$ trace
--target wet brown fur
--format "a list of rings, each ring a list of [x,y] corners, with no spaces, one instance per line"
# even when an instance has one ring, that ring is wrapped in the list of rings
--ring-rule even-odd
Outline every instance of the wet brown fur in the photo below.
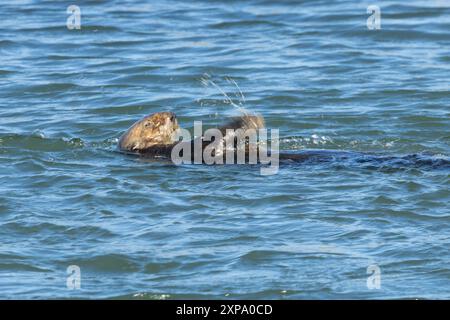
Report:
[[[175,114],[171,112],[159,112],[147,116],[138,121],[129,128],[119,139],[119,149],[123,151],[137,153],[147,157],[170,157],[173,147],[178,143],[189,143],[193,144],[195,140],[188,142],[173,142],[172,137],[173,133],[179,128]],[[219,128],[225,139],[234,139],[234,136],[225,135],[228,128],[234,130],[241,129],[245,130],[250,129],[259,129],[265,126],[264,120],[261,116],[253,115],[244,115],[240,117],[234,117],[227,123]],[[202,141],[202,150],[211,143],[210,142]]]

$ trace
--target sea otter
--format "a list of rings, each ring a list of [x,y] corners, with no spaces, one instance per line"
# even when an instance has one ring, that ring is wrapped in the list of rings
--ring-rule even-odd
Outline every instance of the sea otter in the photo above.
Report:
[[[123,152],[136,154],[144,157],[159,158],[157,157],[171,158],[172,152],[175,148],[186,146],[194,146],[195,142],[200,142],[201,151],[205,150],[212,142],[205,141],[202,136],[187,142],[173,141],[173,134],[180,128],[175,114],[171,112],[159,112],[144,117],[131,126],[119,139],[118,147]],[[399,156],[385,155],[336,150],[299,150],[292,152],[287,151],[269,155],[281,163],[296,163],[300,162],[319,163],[327,163],[334,162],[340,165],[346,164],[351,166],[356,165],[363,165],[369,168],[382,168],[387,167],[392,168],[425,167],[450,169],[450,160],[446,156],[437,157],[427,154],[416,154]],[[219,128],[224,140],[218,141],[224,144],[228,141],[234,141],[236,136],[227,134],[227,129],[259,130],[265,127],[263,116],[245,114],[233,119]],[[250,153],[250,148],[247,142],[244,149],[247,161]],[[259,151],[265,148],[257,144],[258,153],[258,163],[262,163]]]
[[[149,157],[156,156],[170,157],[173,149],[177,144],[179,148],[182,143],[188,143],[193,145],[196,142],[200,142],[203,151],[212,141],[206,141],[203,136],[199,137],[188,142],[182,142],[174,141],[174,134],[180,128],[175,114],[171,112],[158,112],[153,114],[146,116],[132,125],[120,138],[118,145],[120,150],[127,152],[134,153]],[[247,130],[257,130],[265,128],[264,118],[259,115],[253,115],[245,114],[241,116],[232,118],[229,122],[218,128],[223,137],[221,142],[225,146],[230,140],[235,148],[238,142],[236,139],[235,131],[239,129],[243,132]],[[247,153],[249,148],[247,143]]]
[[[174,148],[181,148],[185,144],[193,149],[195,142],[200,141],[202,152],[210,145],[211,141],[204,141],[202,136],[187,142],[178,142],[173,140],[174,135],[179,128],[180,130],[176,116],[173,112],[158,112],[146,116],[134,123],[119,139],[118,147],[121,151],[135,154],[145,157],[154,158],[161,157],[170,159]],[[233,118],[225,124],[217,129],[222,133],[224,146],[229,140],[233,140],[233,147],[236,149],[238,142],[234,134],[227,134],[227,129],[235,130],[239,129],[246,130],[257,130],[266,128],[264,118],[260,115],[248,114],[244,114]],[[303,153],[283,153],[269,154],[269,156],[276,156],[280,160],[301,161],[318,158],[330,158],[330,153],[321,151],[312,151]],[[249,158],[250,150],[256,150],[256,163],[261,161],[259,151],[263,148],[257,144],[251,146],[247,140],[244,146],[244,162],[249,162]],[[190,160],[195,161],[194,156],[192,153]],[[233,160],[237,160],[237,154],[235,154]],[[267,162],[267,155],[263,162]],[[337,156],[335,151],[332,156]]]

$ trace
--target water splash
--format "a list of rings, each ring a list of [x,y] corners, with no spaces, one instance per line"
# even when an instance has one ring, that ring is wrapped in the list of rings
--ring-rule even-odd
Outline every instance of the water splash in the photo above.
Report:
[[[233,93],[237,100],[236,102],[231,98],[229,94],[218,84],[218,80],[214,80],[212,76],[208,73],[204,73],[200,81],[205,88],[207,88],[211,86],[218,90],[218,91],[224,98],[223,103],[233,106],[235,108],[244,115],[248,115],[249,112],[244,106],[246,102],[245,96],[239,86],[235,80],[228,76],[225,77],[226,82],[233,85],[237,91]]]
[[[234,91],[234,95],[237,100],[236,102],[231,98],[229,94],[227,94],[223,88],[214,80],[210,74],[204,73],[200,81],[205,88],[211,86],[218,90],[220,94],[222,94],[225,100],[223,100],[224,103],[232,106],[241,113],[242,116],[247,116],[254,115],[262,118],[262,116],[253,112],[249,111],[245,106],[246,100],[245,96],[243,92],[235,80],[228,76],[223,77],[227,83],[232,85],[237,91]],[[251,121],[254,127],[258,127],[258,125],[252,117],[246,120]],[[217,111],[216,114],[217,117]]]

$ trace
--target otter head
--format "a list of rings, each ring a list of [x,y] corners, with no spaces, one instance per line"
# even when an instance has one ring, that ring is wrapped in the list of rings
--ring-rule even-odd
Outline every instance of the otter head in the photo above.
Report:
[[[119,139],[119,147],[121,150],[132,151],[138,151],[157,145],[165,145],[173,143],[172,138],[173,133],[179,128],[175,114],[171,112],[158,112],[143,118],[131,126]]]

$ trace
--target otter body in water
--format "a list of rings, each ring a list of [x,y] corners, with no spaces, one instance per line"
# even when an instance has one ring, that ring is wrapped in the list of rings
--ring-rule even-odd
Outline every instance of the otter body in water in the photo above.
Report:
[[[202,136],[188,141],[174,141],[173,138],[176,131],[180,129],[175,114],[171,112],[159,112],[145,117],[135,123],[120,137],[118,146],[121,151],[149,158],[170,158],[175,147],[186,146],[194,148],[196,142],[200,144],[202,152],[212,143]],[[428,154],[414,154],[401,156],[381,155],[348,151],[330,150],[304,150],[300,151],[277,153],[277,159],[282,163],[296,163],[301,162],[324,163],[334,162],[339,165],[344,164],[356,164],[363,165],[368,168],[398,168],[425,167],[443,169],[450,169],[450,162],[447,156],[439,157]],[[230,140],[234,141],[236,137],[233,133],[227,133],[227,129],[232,130],[240,129],[245,130],[256,130],[264,128],[264,120],[261,116],[253,115],[245,115],[235,118],[218,129],[223,135],[223,144]],[[245,159],[248,160],[249,148],[248,143],[245,147]],[[258,151],[262,148],[256,144]],[[258,152],[258,163],[260,153]]]
[[[174,141],[175,135],[179,127],[175,113],[169,112],[160,112],[146,116],[132,125],[120,138],[118,145],[120,150],[130,153],[134,153],[147,157],[165,157],[170,158],[173,150],[176,146],[180,147],[188,145],[193,148],[196,143],[200,144],[203,152],[212,142],[205,140],[203,136],[187,141]],[[245,115],[233,118],[226,124],[217,129],[223,137],[221,142],[224,146],[229,142],[236,147],[236,130],[242,130],[242,131],[263,129],[265,126],[264,120],[261,116],[253,115]]]

